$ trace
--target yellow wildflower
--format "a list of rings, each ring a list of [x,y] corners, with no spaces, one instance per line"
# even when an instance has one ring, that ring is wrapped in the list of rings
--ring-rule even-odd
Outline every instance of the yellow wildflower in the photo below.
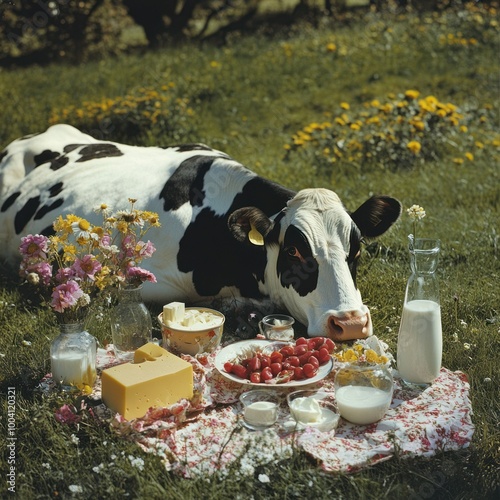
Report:
[[[474,155],[470,152],[466,152],[465,155],[466,159],[470,161],[473,161],[474,159]]]
[[[350,108],[350,107],[349,103],[345,102],[341,102],[340,105],[341,108],[345,110],[349,110]]]
[[[405,97],[408,99],[413,100],[418,98],[420,94],[420,92],[416,90],[407,90],[405,93]]]
[[[326,47],[328,52],[335,52],[337,50],[337,46],[332,42],[329,42]]]
[[[416,155],[420,153],[422,145],[417,141],[410,141],[407,145],[407,147],[410,151]]]

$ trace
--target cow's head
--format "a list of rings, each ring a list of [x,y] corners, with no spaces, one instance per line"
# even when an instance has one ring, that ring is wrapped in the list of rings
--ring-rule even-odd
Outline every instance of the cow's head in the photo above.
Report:
[[[345,340],[368,337],[373,333],[369,310],[362,302],[361,296],[356,286],[356,269],[363,237],[372,238],[382,234],[400,217],[401,205],[397,200],[384,196],[373,196],[352,213],[347,212],[336,193],[325,189],[307,189],[299,192],[288,202],[286,208],[271,219],[256,207],[248,207],[237,210],[229,217],[229,225],[236,239],[251,244],[265,246],[267,257],[264,287],[272,300],[285,306],[291,314],[308,327],[308,334],[312,336],[327,336],[336,340]]]

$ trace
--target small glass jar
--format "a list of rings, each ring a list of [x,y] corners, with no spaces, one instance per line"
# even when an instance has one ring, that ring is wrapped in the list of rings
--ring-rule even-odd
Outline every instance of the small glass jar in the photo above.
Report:
[[[344,419],[352,423],[364,425],[373,423],[381,419],[390,407],[393,393],[393,378],[389,368],[381,364],[372,364],[365,362],[359,362],[345,364],[337,371],[334,381],[337,410]]]
[[[133,361],[135,351],[140,347],[152,341],[152,321],[150,313],[142,299],[141,292],[141,286],[136,288],[126,288],[119,290],[117,298],[117,303],[113,308],[110,315],[112,339],[115,355],[120,361]]]
[[[60,324],[61,334],[52,342],[50,350],[52,378],[61,389],[66,391],[78,389],[82,390],[88,387],[92,387],[96,379],[96,339],[85,330],[82,323],[74,323],[70,324]]]
[[[261,334],[265,336],[265,339],[279,341],[291,341],[294,337],[294,332],[293,325],[295,321],[293,317],[282,314],[272,314],[264,317],[259,323],[259,329]]]

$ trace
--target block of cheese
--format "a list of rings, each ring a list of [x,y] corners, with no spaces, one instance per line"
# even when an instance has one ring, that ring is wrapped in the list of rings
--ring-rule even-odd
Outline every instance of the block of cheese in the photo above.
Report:
[[[163,306],[163,320],[167,326],[170,322],[177,323],[182,323],[184,319],[185,313],[185,304],[181,302],[172,302],[168,304]]]
[[[128,420],[144,416],[150,407],[167,407],[184,398],[189,399],[193,397],[193,369],[191,364],[172,354],[154,343],[149,343],[136,350],[134,357],[134,363],[126,363],[103,370],[102,375],[102,400],[111,409],[119,413]]]

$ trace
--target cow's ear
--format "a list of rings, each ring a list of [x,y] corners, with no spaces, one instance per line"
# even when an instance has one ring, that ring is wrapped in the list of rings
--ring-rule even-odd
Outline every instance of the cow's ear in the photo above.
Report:
[[[233,212],[228,219],[228,226],[235,239],[241,242],[245,242],[259,246],[263,246],[265,237],[273,227],[273,221],[268,218],[261,210],[255,207],[244,207]]]
[[[369,238],[377,237],[386,232],[399,217],[401,215],[402,207],[400,202],[393,198],[386,196],[372,196],[350,215],[360,230],[362,235]]]

